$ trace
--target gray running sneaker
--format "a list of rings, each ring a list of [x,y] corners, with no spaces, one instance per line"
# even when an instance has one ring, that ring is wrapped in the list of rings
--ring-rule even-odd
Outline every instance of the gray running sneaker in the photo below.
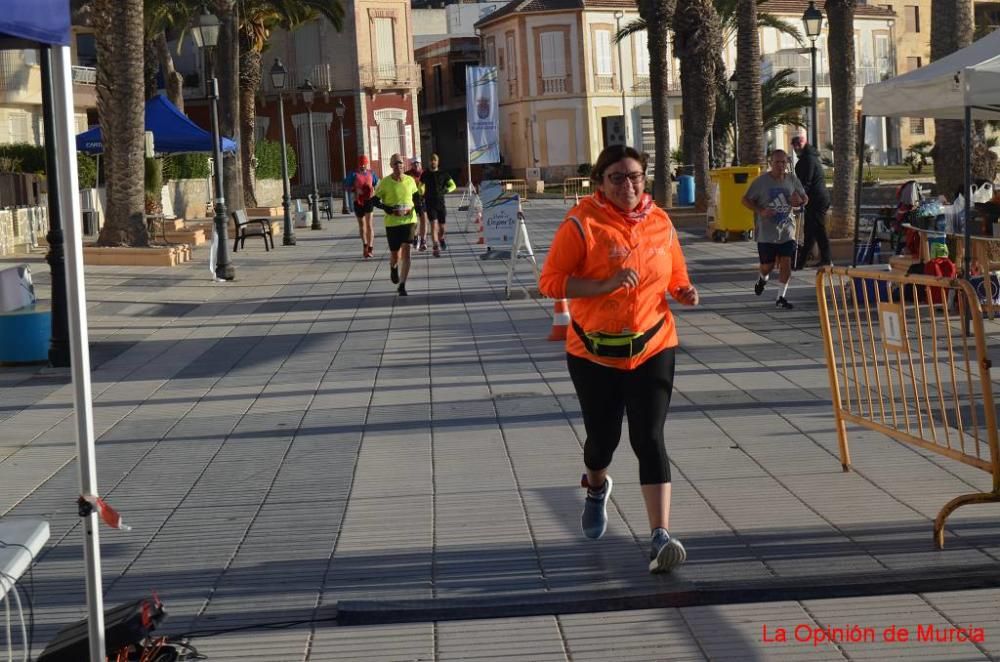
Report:
[[[600,539],[606,531],[608,522],[607,511],[607,504],[612,490],[613,482],[610,476],[607,476],[603,488],[598,492],[589,487],[586,474],[584,474],[580,484],[588,489],[581,521],[582,528],[585,536],[592,539]]]
[[[686,551],[680,541],[670,536],[666,529],[658,528],[652,532],[651,541],[649,571],[654,574],[667,573],[676,567],[684,563],[686,559]]]

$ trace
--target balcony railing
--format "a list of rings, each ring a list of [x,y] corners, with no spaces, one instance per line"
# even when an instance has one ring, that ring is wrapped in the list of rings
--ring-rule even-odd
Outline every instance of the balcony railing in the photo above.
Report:
[[[797,86],[808,87],[812,85],[811,57],[809,53],[799,53],[795,51],[781,51],[764,56],[762,63],[762,76],[768,78],[783,69],[789,69],[793,71],[792,82]],[[894,76],[891,58],[880,58],[874,62],[870,61],[863,61],[856,66],[856,87],[880,82]],[[818,69],[816,78],[817,86],[830,86],[830,75],[828,70],[823,69],[824,62],[818,62]]]
[[[38,68],[37,56],[34,51],[5,50],[0,52],[0,90],[22,91],[28,88],[33,68]]]
[[[567,78],[564,74],[563,76],[558,76],[542,77],[542,95],[549,95],[562,94],[566,92],[566,84]]]
[[[90,85],[96,85],[97,71],[95,67],[73,66],[72,69],[72,81],[75,84]]]
[[[360,68],[360,78],[361,86],[368,89],[379,89],[406,88],[419,89],[420,71],[419,65],[413,64],[363,64]]]
[[[651,84],[649,76],[636,75],[632,87],[633,93],[640,94],[649,94],[651,88]],[[668,76],[667,86],[668,93],[680,93],[681,89],[679,81],[672,77]]]
[[[606,92],[614,92],[617,86],[616,83],[616,77],[610,74],[606,75],[602,74],[595,74],[594,81],[594,88],[597,93]]]

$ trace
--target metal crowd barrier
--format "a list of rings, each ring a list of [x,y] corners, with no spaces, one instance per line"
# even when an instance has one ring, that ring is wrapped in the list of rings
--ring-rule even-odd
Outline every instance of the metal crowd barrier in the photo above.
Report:
[[[828,267],[817,273],[816,288],[842,466],[848,472],[850,464],[846,425],[852,423],[990,473],[992,477],[992,491],[961,495],[946,503],[936,517],[933,530],[936,547],[943,548],[945,519],[958,507],[973,503],[1000,502],[1000,460],[997,425],[981,306],[976,292],[966,281],[856,268]]]
[[[521,201],[523,202],[528,200],[528,186],[526,180],[520,179],[500,179],[500,183],[506,191],[510,191],[520,196]]]
[[[574,204],[578,203],[580,197],[591,193],[591,182],[589,177],[570,177],[563,180],[563,203],[572,198]]]

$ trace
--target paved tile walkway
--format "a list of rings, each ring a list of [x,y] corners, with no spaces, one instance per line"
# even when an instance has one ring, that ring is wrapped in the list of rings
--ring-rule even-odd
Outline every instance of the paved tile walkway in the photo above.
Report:
[[[751,244],[714,244],[685,230],[685,250],[704,305],[677,311],[682,345],[667,438],[675,476],[674,531],[687,545],[691,562],[670,578],[646,574],[647,528],[633,457],[625,444],[612,465],[616,484],[608,536],[594,543],[579,534],[582,422],[559,344],[547,342],[551,303],[518,292],[504,301],[505,262],[483,259],[456,211],[445,257],[417,254],[406,300],[396,297],[384,260],[361,261],[351,219],[339,216],[320,232],[298,230],[299,245],[266,253],[256,244],[236,254],[237,282],[212,284],[205,261],[173,269],[87,268],[89,311],[94,357],[94,399],[101,490],[134,528],[131,532],[102,531],[106,601],[110,605],[157,591],[170,613],[166,633],[204,632],[194,643],[213,660],[504,660],[858,659],[993,659],[1000,656],[1000,589],[659,607],[586,613],[572,607],[589,596],[637,607],[636,597],[658,598],[754,581],[790,583],[840,575],[982,569],[1000,558],[997,506],[969,507],[952,516],[943,553],[931,548],[931,519],[952,495],[989,487],[988,475],[871,433],[851,431],[854,472],[840,471],[810,271],[795,277],[793,311],[780,311],[751,292],[756,254]],[[53,535],[33,573],[37,654],[62,626],[85,613],[70,386],[59,371],[0,367],[0,517],[41,516],[50,521]],[[470,604],[469,616],[483,616],[488,605],[514,605],[500,618],[424,621],[360,626],[336,625],[334,606],[381,606],[401,599],[418,608]],[[543,254],[566,205],[536,200],[527,207],[533,241]],[[849,625],[877,629],[876,642],[796,642],[793,632]],[[984,627],[985,643],[917,641],[916,625]],[[554,615],[519,616],[516,605],[555,596],[567,606]],[[892,625],[912,629],[912,642],[885,642],[882,630]],[[47,268],[38,259],[36,280],[45,291]],[[289,626],[218,632],[265,622]],[[765,641],[769,638],[785,627],[791,642]],[[522,283],[533,281],[527,264],[519,265]]]

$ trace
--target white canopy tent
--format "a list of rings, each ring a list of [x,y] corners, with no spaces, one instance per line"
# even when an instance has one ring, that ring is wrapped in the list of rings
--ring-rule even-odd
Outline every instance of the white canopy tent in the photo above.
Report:
[[[81,496],[97,497],[96,460],[91,391],[89,349],[82,246],[82,227],[77,170],[70,46],[70,0],[3,0],[0,16],[0,49],[42,49],[42,58],[51,58],[51,114],[54,124],[56,163],[50,165],[49,179],[54,181],[58,196],[48,204],[59,208],[64,230],[70,349]],[[97,512],[91,509],[81,514],[86,577],[90,662],[104,662],[105,647],[100,548]],[[43,73],[43,85],[49,85],[49,77]]]
[[[939,119],[963,120],[965,124],[965,236],[965,274],[968,279],[971,257],[971,138],[972,120],[1000,119],[1000,29],[968,46],[928,65],[882,82],[865,86],[862,101],[862,110],[858,140],[859,157],[855,225],[855,242],[857,238],[860,213],[865,121],[869,117],[925,117]]]

